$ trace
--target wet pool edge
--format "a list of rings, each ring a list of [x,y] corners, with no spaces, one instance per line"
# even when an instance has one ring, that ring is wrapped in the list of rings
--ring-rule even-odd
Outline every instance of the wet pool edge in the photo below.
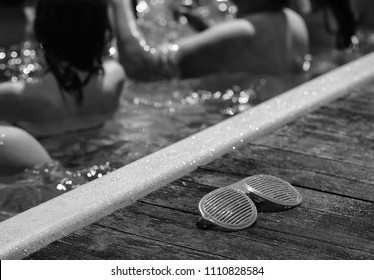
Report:
[[[21,259],[56,240],[61,238],[114,212],[119,209],[130,205],[140,198],[191,172],[199,166],[207,163],[245,144],[256,137],[260,136],[304,115],[323,105],[344,95],[359,85],[374,79],[374,53],[365,56],[315,79],[294,88],[251,109],[169,146],[161,150],[123,167],[111,173],[31,209],[0,223],[0,259]]]

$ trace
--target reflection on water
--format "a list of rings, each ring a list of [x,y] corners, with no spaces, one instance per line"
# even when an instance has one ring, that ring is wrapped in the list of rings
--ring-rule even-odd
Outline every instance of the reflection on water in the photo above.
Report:
[[[355,58],[358,52],[330,53],[320,58],[313,58],[312,69],[305,73],[279,78],[262,76],[250,77],[244,74],[220,75],[185,81],[162,81],[150,83],[140,83],[128,82],[123,91],[120,108],[113,121],[109,122],[99,133],[91,134],[67,136],[62,139],[50,139],[43,142],[52,155],[56,159],[55,163],[28,171],[14,177],[0,178],[0,221],[102,176],[120,167],[223,120],[250,108],[263,101],[279,94],[310,78]],[[173,0],[141,0],[138,5],[139,21],[148,37],[154,44],[174,39],[192,32],[184,22],[183,18],[174,19],[172,13],[166,11],[164,7],[173,4]],[[236,12],[227,0],[206,1],[200,0],[199,12],[203,15],[211,17],[213,20],[220,21],[232,18]],[[178,0],[189,6],[192,0]]]

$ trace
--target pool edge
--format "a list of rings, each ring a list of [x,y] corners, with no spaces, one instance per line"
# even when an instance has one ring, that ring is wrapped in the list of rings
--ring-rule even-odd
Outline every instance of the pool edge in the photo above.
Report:
[[[56,240],[65,236],[80,228],[90,224],[121,208],[128,206],[147,194],[189,173],[199,166],[207,163],[245,144],[252,139],[275,129],[345,94],[358,85],[366,82],[374,77],[374,53],[362,57],[350,63],[292,89],[249,110],[211,127],[119,169],[109,174],[0,223],[0,259],[21,259]]]

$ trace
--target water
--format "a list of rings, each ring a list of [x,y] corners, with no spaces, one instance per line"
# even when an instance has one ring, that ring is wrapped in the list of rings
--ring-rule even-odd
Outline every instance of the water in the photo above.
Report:
[[[149,83],[140,83],[128,82],[123,91],[120,108],[114,119],[107,124],[99,134],[66,136],[62,139],[53,139],[42,141],[56,161],[46,166],[26,171],[19,175],[0,179],[0,221],[5,219],[106,174],[120,167],[223,120],[250,108],[303,82],[314,75],[337,66],[356,57],[357,53],[334,54],[330,53],[320,59],[314,58],[314,68],[297,76],[287,76],[280,78],[261,76],[236,75],[212,76],[206,78],[183,81],[178,80]],[[156,44],[192,33],[182,17],[176,22],[170,13],[165,11],[164,4],[170,5],[173,0],[149,0],[138,2],[139,21],[151,44]],[[199,12],[218,22],[234,17],[235,9],[226,0],[208,1],[200,0]],[[190,4],[188,0],[180,0],[186,4]]]

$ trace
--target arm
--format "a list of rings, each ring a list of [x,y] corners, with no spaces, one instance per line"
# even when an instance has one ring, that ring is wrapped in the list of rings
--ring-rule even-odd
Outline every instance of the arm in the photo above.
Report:
[[[231,63],[232,59],[238,59],[238,52],[242,52],[242,43],[248,44],[247,40],[252,40],[255,33],[255,28],[248,20],[240,19],[220,24],[211,27],[199,33],[178,40],[175,45],[171,44],[169,45],[175,49],[169,51],[167,55],[170,59],[170,52],[174,56],[171,63],[173,72],[168,69],[168,58],[164,59],[162,50],[156,48],[151,51],[146,50],[151,47],[146,45],[146,41],[137,27],[135,18],[132,11],[131,0],[111,0],[114,15],[119,56],[122,64],[130,78],[143,79],[148,79],[153,75],[164,77],[169,77],[176,72],[184,78],[200,76],[216,72],[231,71],[226,67],[231,67],[233,63]]]
[[[133,0],[110,0],[114,17],[115,31],[120,62],[126,71],[126,73],[130,78],[144,80],[149,80],[156,76],[161,77],[168,77],[172,74],[167,71],[167,57],[165,60],[165,54],[158,48],[153,48],[147,45],[147,43],[142,33],[138,28],[132,4]]]
[[[192,28],[196,31],[200,32],[205,30],[209,28],[211,25],[206,19],[201,17],[194,9],[194,8],[190,6],[184,5],[171,4],[171,8],[173,12],[173,15],[175,20],[179,20],[180,17],[184,16],[188,21],[188,22]]]
[[[179,46],[179,50],[176,56],[176,62],[179,68],[181,78],[198,77],[214,73],[236,71],[236,68],[248,62],[248,58],[243,55],[251,51],[245,51],[250,48],[254,43],[255,27],[248,21],[244,19],[239,19],[215,25],[199,33],[189,36],[181,38],[176,42]]]

